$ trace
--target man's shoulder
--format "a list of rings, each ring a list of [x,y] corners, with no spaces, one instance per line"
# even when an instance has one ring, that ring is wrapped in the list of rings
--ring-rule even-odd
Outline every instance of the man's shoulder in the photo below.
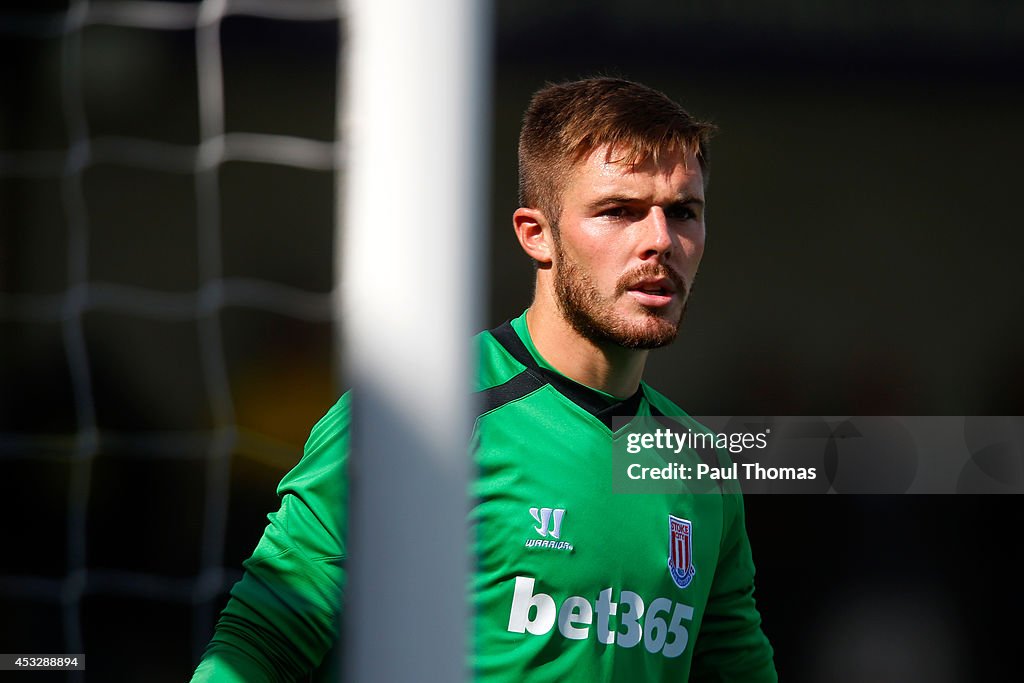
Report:
[[[306,450],[313,450],[320,446],[326,441],[335,439],[339,436],[347,433],[351,412],[351,391],[344,393],[337,401],[312,428],[306,446]]]
[[[326,485],[329,489],[328,496],[339,495],[332,487],[343,479],[348,453],[348,442],[351,413],[351,392],[346,392],[338,400],[313,427],[304,448],[303,455],[299,461],[284,477],[278,485],[278,495],[303,489],[318,489]]]
[[[474,385],[474,390],[479,392],[504,384],[527,369],[524,365],[513,356],[490,330],[485,330],[474,336],[472,343],[472,347],[476,353],[477,367]]]

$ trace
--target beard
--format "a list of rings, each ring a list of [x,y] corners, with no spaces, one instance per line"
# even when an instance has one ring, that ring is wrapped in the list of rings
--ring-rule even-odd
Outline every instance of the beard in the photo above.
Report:
[[[554,242],[557,269],[554,280],[557,303],[564,317],[577,333],[599,346],[614,345],[635,350],[660,348],[674,341],[686,309],[690,289],[681,275],[669,266],[646,264],[624,274],[616,284],[615,292],[609,297],[602,296],[589,274],[574,261],[567,258],[561,246],[560,240],[556,235]],[[641,306],[638,315],[629,317],[617,313],[614,309],[615,303],[630,289],[644,279],[666,277],[675,284],[676,294],[684,303],[678,315],[670,318],[658,310]]]

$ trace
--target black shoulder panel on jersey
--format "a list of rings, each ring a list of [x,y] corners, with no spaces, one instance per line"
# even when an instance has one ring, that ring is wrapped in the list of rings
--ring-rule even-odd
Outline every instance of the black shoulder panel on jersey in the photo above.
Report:
[[[478,413],[477,417],[527,395],[544,386],[543,382],[528,371],[524,370],[507,381],[500,385],[478,392]]]
[[[488,331],[505,349],[509,354],[528,369],[533,370],[540,370],[540,368],[512,326],[509,319],[497,327]]]
[[[539,366],[508,320],[501,325],[489,331],[513,358],[526,367],[525,371],[502,385],[482,392],[486,400],[487,393],[506,386],[514,382],[523,375],[529,375],[538,384],[527,391],[508,399],[505,403],[546,384],[550,384],[564,396],[597,418],[610,429],[614,429],[612,422],[613,416],[634,416],[638,411],[644,394],[640,388],[629,398],[619,402],[613,401],[598,392],[561,375]],[[524,386],[527,380],[523,380]]]

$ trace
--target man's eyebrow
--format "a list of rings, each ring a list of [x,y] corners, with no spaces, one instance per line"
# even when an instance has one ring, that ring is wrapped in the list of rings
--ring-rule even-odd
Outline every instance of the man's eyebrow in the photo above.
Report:
[[[636,196],[624,195],[610,195],[598,198],[588,204],[589,210],[597,210],[611,206],[626,205],[647,200]],[[670,202],[667,206],[682,206],[691,204],[695,204],[702,207],[705,205],[705,200],[699,197],[691,195],[681,195]]]
[[[705,199],[691,195],[684,195],[676,198],[671,204],[673,206],[680,206],[690,204],[696,204],[702,207],[705,205]]]
[[[621,196],[615,195],[603,196],[593,201],[588,206],[593,209],[614,205],[627,204],[634,203],[640,201],[639,197],[623,195]]]

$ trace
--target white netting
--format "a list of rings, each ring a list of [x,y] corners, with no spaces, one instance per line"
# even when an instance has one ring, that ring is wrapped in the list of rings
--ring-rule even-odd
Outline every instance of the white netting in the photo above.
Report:
[[[239,161],[332,173],[339,169],[338,142],[285,135],[226,131],[225,89],[221,47],[222,23],[226,17],[243,16],[282,22],[337,22],[338,0],[206,0],[196,3],[144,1],[106,2],[71,1],[66,11],[48,13],[0,12],[0,37],[60,41],[60,91],[67,144],[59,148],[37,149],[0,148],[0,179],[49,179],[59,183],[60,193],[51,200],[62,205],[67,224],[66,287],[57,293],[0,292],[0,324],[47,323],[61,326],[77,424],[74,435],[17,430],[0,434],[0,457],[7,461],[29,458],[69,461],[65,576],[0,575],[0,599],[36,600],[61,606],[64,651],[84,653],[81,607],[83,595],[110,595],[185,602],[193,605],[192,656],[196,659],[209,636],[219,605],[214,600],[238,578],[238,570],[225,568],[224,551],[230,488],[231,454],[241,448],[278,457],[290,447],[238,425],[228,373],[220,312],[226,307],[246,307],[315,323],[330,322],[332,294],[259,278],[224,276],[220,170],[225,163]],[[205,500],[182,503],[203,508],[200,572],[193,578],[107,569],[90,569],[87,563],[87,526],[95,457],[108,448],[166,457],[205,450]],[[109,429],[99,425],[83,316],[97,311],[169,321],[195,321],[205,390],[209,400],[212,429],[137,432]],[[199,286],[193,291],[168,291],[122,282],[102,282],[90,277],[89,260],[94,251],[84,178],[86,171],[101,164],[193,176]],[[91,134],[83,92],[83,31],[94,26],[124,27],[154,32],[194,32],[198,93],[198,143],[186,145],[151,139]],[[13,225],[14,230],[32,230],[32,225]],[[75,672],[68,680],[83,680],[83,674]],[[333,91],[322,94],[333,102]]]

